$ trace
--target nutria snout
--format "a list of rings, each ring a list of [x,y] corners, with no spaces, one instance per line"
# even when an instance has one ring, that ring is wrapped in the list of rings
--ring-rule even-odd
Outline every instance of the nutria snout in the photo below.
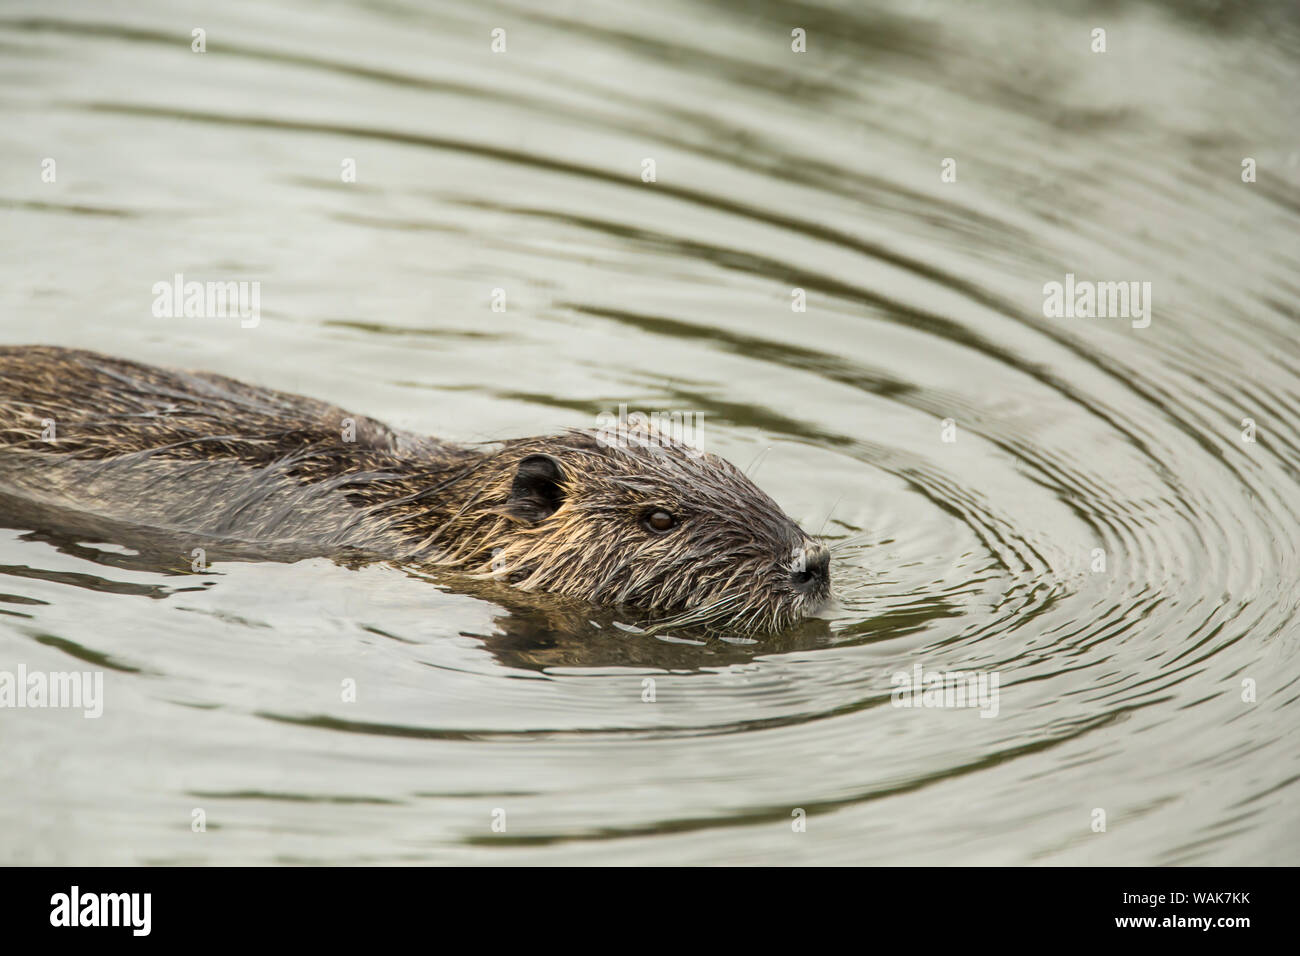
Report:
[[[400,431],[319,401],[248,385],[213,374],[167,370],[85,351],[38,347],[0,347],[0,491],[179,533],[231,536],[245,542],[315,542],[323,552],[347,549],[504,580],[524,590],[556,593],[598,604],[628,605],[649,613],[657,626],[704,626],[746,631],[777,631],[807,616],[830,596],[830,555],[732,464],[639,424],[616,431],[581,431],[509,441],[483,450]]]

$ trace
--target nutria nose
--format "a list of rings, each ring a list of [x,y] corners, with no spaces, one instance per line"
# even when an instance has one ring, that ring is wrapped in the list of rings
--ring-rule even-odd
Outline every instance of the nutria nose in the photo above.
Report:
[[[802,549],[801,553],[796,558],[790,579],[796,590],[803,591],[812,591],[824,585],[829,578],[830,553],[822,544],[810,544]]]

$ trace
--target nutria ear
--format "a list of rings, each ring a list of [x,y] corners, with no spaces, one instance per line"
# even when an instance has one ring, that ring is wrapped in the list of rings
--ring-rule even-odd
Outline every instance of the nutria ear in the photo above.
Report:
[[[563,502],[564,496],[562,485],[565,476],[559,462],[552,457],[544,454],[535,454],[523,458],[518,464],[509,495],[501,513],[528,524],[537,523],[555,512]]]

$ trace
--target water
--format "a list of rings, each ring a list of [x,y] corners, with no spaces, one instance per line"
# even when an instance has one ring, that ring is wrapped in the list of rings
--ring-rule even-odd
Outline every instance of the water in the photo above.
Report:
[[[314,395],[397,425],[464,442],[549,432],[628,408],[704,413],[706,446],[745,467],[802,524],[836,542],[836,604],[805,629],[754,643],[663,639],[514,607],[405,568],[228,562],[189,574],[188,558],[47,533],[12,515],[0,535],[0,669],[103,671],[105,712],[0,711],[0,860],[12,863],[1295,863],[1300,845],[1300,617],[1297,606],[1300,229],[1300,29],[1288,5],[1126,5],[689,3],[97,2],[7,0],[0,8],[1,342],[77,345]],[[261,322],[152,317],[153,283],[185,278],[261,282]],[[1122,318],[1046,318],[1043,286],[1066,277],[1151,282],[1150,327]],[[892,675],[918,666],[999,676],[997,717],[965,709],[891,707]],[[792,28],[807,30],[807,53],[790,51]],[[1107,30],[1107,52],[1090,51],[1092,28]],[[490,51],[492,28],[506,28],[506,53]],[[206,53],[191,52],[193,28],[206,29]]]

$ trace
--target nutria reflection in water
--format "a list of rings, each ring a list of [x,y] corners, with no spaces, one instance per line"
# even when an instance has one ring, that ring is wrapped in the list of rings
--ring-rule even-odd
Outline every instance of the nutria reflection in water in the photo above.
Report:
[[[0,491],[34,507],[230,542],[252,556],[354,553],[504,580],[522,591],[545,592],[603,605],[625,605],[653,615],[657,626],[723,627],[736,632],[776,632],[803,620],[830,596],[829,551],[803,531],[733,465],[644,428],[623,432],[617,442],[587,430],[507,441],[485,451],[397,430],[317,400],[247,385],[215,374],[166,370],[86,351],[33,346],[0,348]]]

